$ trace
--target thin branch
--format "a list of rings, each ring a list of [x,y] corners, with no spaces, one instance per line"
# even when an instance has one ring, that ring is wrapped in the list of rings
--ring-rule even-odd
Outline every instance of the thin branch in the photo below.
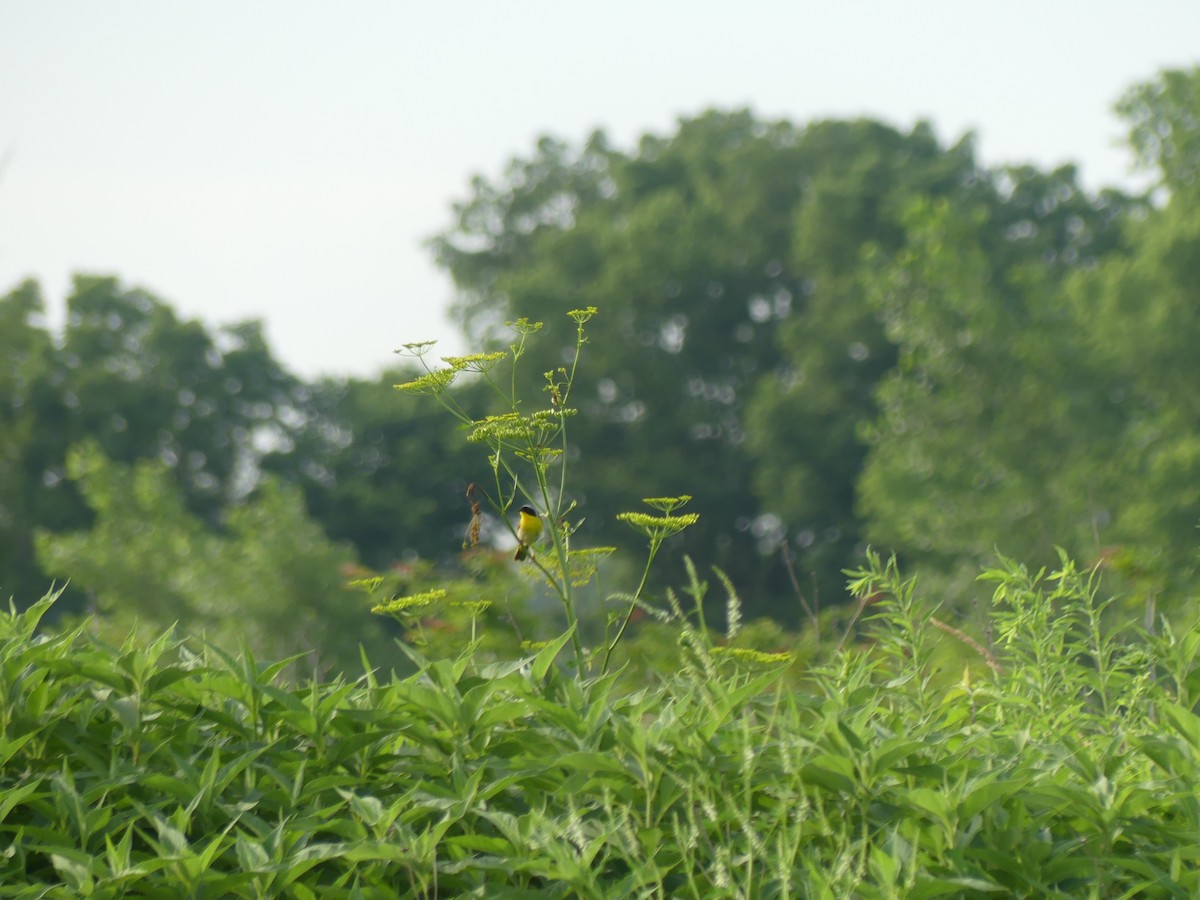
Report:
[[[879,595],[874,593],[865,594],[860,598],[843,634],[836,647],[836,651],[840,652],[846,641],[854,630],[855,625],[865,608],[872,600],[877,599]]]
[[[790,551],[789,542],[785,539],[780,543],[781,553],[789,579],[801,605],[811,622],[819,642],[820,637],[818,616],[808,601],[799,585]]]
[[[951,626],[935,617],[930,616],[930,620],[933,625],[948,634],[964,642],[982,656],[986,664],[998,675],[1004,675],[1004,670],[992,653],[977,641],[958,629]]]

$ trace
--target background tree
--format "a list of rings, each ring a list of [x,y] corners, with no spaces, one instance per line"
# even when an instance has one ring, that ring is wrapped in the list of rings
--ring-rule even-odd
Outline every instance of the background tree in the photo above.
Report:
[[[287,444],[293,438],[295,411],[304,404],[308,390],[276,361],[268,348],[259,321],[246,321],[208,331],[201,322],[180,320],[167,304],[141,289],[123,289],[114,277],[77,276],[67,304],[67,320],[60,353],[62,427],[58,430],[62,449],[86,437],[96,440],[107,456],[121,463],[150,458],[162,460],[182,489],[191,509],[210,516],[255,485],[257,459],[266,448]]]
[[[1174,163],[1187,149],[1167,146],[1178,135],[1186,146],[1199,118],[1194,70],[1133,89],[1120,107],[1133,113],[1131,139],[1144,153],[1153,133],[1166,205],[1156,208],[1109,193],[1097,199],[1095,217],[1072,208],[1077,196],[1064,176],[1034,183],[1046,200],[1030,205],[1031,216],[999,232],[1009,245],[994,246],[986,216],[965,219],[942,207],[914,209],[914,239],[902,255],[880,272],[874,296],[900,349],[900,367],[879,389],[881,414],[871,432],[872,444],[861,487],[873,539],[904,549],[941,571],[1001,552],[1033,562],[1051,560],[1055,543],[1081,559],[1107,561],[1145,594],[1160,592],[1168,577],[1188,585],[1195,569],[1200,467],[1198,384],[1200,207],[1190,173],[1178,171]]]
[[[748,298],[799,289],[782,267],[788,248],[790,202],[799,187],[785,160],[795,140],[792,126],[757,123],[748,113],[710,114],[684,123],[672,139],[645,137],[632,157],[612,150],[598,134],[577,154],[544,140],[533,160],[512,163],[501,186],[475,181],[472,200],[458,208],[457,227],[435,242],[440,260],[450,269],[460,290],[458,313],[468,335],[487,336],[492,322],[524,316],[547,323],[532,372],[559,367],[575,338],[566,310],[597,305],[579,401],[584,411],[572,429],[577,438],[576,483],[588,520],[589,540],[629,543],[612,517],[644,495],[690,493],[697,497],[703,533],[692,546],[717,563],[744,573],[750,569],[738,561],[753,546],[743,531],[755,515],[742,453],[744,430],[739,414],[746,384],[771,355],[770,329],[749,319]]]
[[[1096,557],[1095,532],[1103,519],[1102,488],[1095,480],[1096,466],[1111,452],[1101,436],[1116,424],[1116,414],[1105,394],[1108,378],[1077,340],[1061,278],[1037,256],[1007,271],[985,251],[980,235],[990,227],[983,213],[971,216],[943,204],[920,203],[910,212],[911,240],[904,252],[882,268],[875,285],[875,301],[899,350],[899,366],[878,388],[880,414],[867,432],[872,445],[861,479],[861,500],[872,542],[908,551],[940,567],[969,566],[994,557],[995,550],[1035,563],[1052,559],[1054,543]]]
[[[305,422],[286,447],[265,457],[262,468],[302,487],[309,512],[332,539],[353,543],[361,562],[378,569],[417,557],[443,564],[454,560],[461,550],[471,517],[471,504],[465,493],[471,482],[485,482],[490,475],[485,458],[432,404],[422,403],[420,398],[398,393],[393,386],[414,377],[411,372],[396,368],[373,380],[328,378],[309,385]],[[485,414],[477,384],[466,384],[452,388],[463,407]]]
[[[610,515],[643,491],[693,493],[702,519],[679,548],[725,567],[749,596],[751,612],[794,610],[783,569],[760,558],[786,539],[822,591],[840,594],[841,572],[860,553],[863,524],[853,498],[867,449],[859,427],[875,416],[875,385],[895,364],[896,352],[868,297],[862,269],[868,250],[877,267],[907,245],[911,203],[932,198],[987,216],[977,240],[1005,271],[1050,254],[1059,268],[1070,268],[1112,246],[1122,203],[1084,196],[1069,168],[1047,175],[1030,168],[988,173],[975,162],[970,139],[945,149],[924,123],[905,133],[876,122],[820,122],[805,127],[757,121],[749,112],[710,113],[682,122],[671,137],[645,136],[632,154],[615,150],[598,134],[577,152],[544,140],[531,159],[513,161],[498,184],[475,179],[470,200],[456,207],[456,225],[433,243],[460,290],[456,312],[468,334],[486,340],[497,321],[523,315],[546,322],[550,337],[540,368],[553,369],[572,340],[561,313],[586,304],[598,307],[589,366],[599,375],[575,433],[588,523],[606,544],[623,540]]]
[[[1073,285],[1080,344],[1104,374],[1111,405],[1120,412],[1120,425],[1107,436],[1104,445],[1110,453],[1103,466],[1110,489],[1105,496],[1105,544],[1122,546],[1145,566],[1171,573],[1175,582],[1190,583],[1196,570],[1200,503],[1200,361],[1196,349],[1200,344],[1200,206],[1183,195],[1172,194],[1166,206],[1130,228],[1134,251],[1126,258],[1111,259],[1094,271],[1082,273]]]
[[[1176,197],[1189,197],[1193,202],[1200,188],[1200,68],[1194,66],[1187,69],[1164,70],[1155,78],[1135,86],[1125,93],[1115,107],[1128,123],[1130,144],[1141,166],[1157,173],[1160,186]]]
[[[46,520],[45,460],[53,439],[52,424],[45,416],[53,404],[51,377],[54,365],[54,345],[41,320],[45,306],[37,283],[26,281],[0,300],[0,590],[2,599],[17,598],[29,603],[46,589],[47,584],[33,557],[32,524]]]
[[[38,285],[27,281],[0,301],[3,387],[0,414],[4,419],[0,458],[6,476],[0,489],[0,525],[5,537],[0,555],[0,588],[23,599],[40,596],[49,581],[29,552],[34,529],[71,530],[87,527],[92,515],[66,474],[68,447],[87,438],[96,442],[106,456],[125,463],[154,458],[162,462],[183,493],[188,509],[215,523],[223,509],[248,492],[257,482],[257,461],[267,447],[285,448],[295,433],[307,395],[305,386],[285,371],[269,352],[259,322],[243,322],[210,332],[200,322],[181,320],[167,304],[143,290],[123,288],[114,277],[77,276],[67,303],[67,322],[58,340],[41,321],[42,301]]]
[[[1158,207],[1127,223],[1132,252],[1079,275],[1073,284],[1076,316],[1088,352],[1110,375],[1112,400],[1122,410],[1123,426],[1118,435],[1119,487],[1111,499],[1111,540],[1159,575],[1159,582],[1194,587],[1200,519],[1200,341],[1200,176],[1200,67],[1162,72],[1157,78],[1130,90],[1117,106],[1130,123],[1130,140],[1142,163],[1157,175]]]
[[[471,512],[464,488],[487,466],[445,421],[394,392],[392,385],[409,377],[398,370],[373,381],[327,379],[307,386],[286,372],[272,355],[256,322],[214,329],[181,318],[162,300],[110,278],[79,276],[69,300],[66,328],[57,338],[43,324],[41,290],[29,281],[0,300],[0,588],[23,603],[42,594],[53,577],[71,579],[71,591],[55,608],[58,613],[82,609],[91,593],[111,621],[181,622],[227,639],[240,627],[266,647],[271,634],[291,634],[318,604],[312,592],[339,582],[339,566],[353,558],[342,544],[335,554],[315,527],[326,529],[335,541],[352,541],[363,560],[379,569],[415,556],[446,562],[460,551]],[[324,619],[318,630],[327,646],[341,635],[348,643],[330,652],[342,659],[361,629]],[[81,443],[101,462],[69,473],[69,447]],[[266,469],[302,489],[312,520],[291,490],[261,482]],[[236,564],[230,535],[246,533],[248,557]],[[117,477],[120,465],[154,464],[153,473]],[[154,496],[116,496],[143,488]],[[42,532],[40,555],[34,551],[34,534]],[[346,612],[351,623],[364,613]]]
[[[858,433],[861,424],[875,414],[875,386],[895,364],[896,352],[865,295],[861,271],[868,248],[876,257],[890,258],[906,241],[907,222],[902,214],[913,198],[942,197],[961,205],[987,194],[986,174],[977,166],[970,138],[943,149],[927,124],[920,124],[907,135],[876,122],[821,122],[807,127],[801,141],[805,190],[796,205],[788,267],[802,275],[801,298],[778,327],[776,339],[781,359],[773,372],[758,380],[747,412],[756,495],[779,529],[762,529],[770,541],[788,540],[805,588],[836,599],[841,595],[842,570],[857,563],[862,551],[862,523],[855,507],[855,489],[866,451]]]
[[[597,306],[580,382],[572,464],[588,542],[631,545],[637,541],[613,517],[647,494],[693,494],[701,523],[671,549],[726,568],[743,592],[749,614],[796,615],[785,570],[771,554],[786,541],[805,587],[833,599],[867,539],[918,558],[927,571],[951,572],[1002,551],[1031,560],[1048,559],[1052,543],[1086,558],[1128,551],[1143,571],[1191,571],[1198,471],[1196,366],[1200,191],[1190,162],[1200,157],[1200,75],[1169,71],[1121,100],[1136,151],[1160,175],[1155,205],[1111,191],[1082,191],[1073,168],[980,167],[969,138],[944,147],[925,123],[904,132],[876,122],[765,123],[748,112],[708,112],[619,151],[599,132],[578,148],[546,138],[493,181],[478,177],[433,249],[457,283],[456,316],[477,346],[499,339],[503,321],[524,316],[547,323],[527,370],[535,393],[575,344],[567,309]],[[98,455],[120,464],[153,463],[183,505],[170,516],[203,528],[184,544],[227,538],[266,472],[300,488],[313,520],[376,569],[414,558],[453,560],[470,516],[465,487],[482,477],[487,464],[437,412],[391,390],[408,372],[304,384],[278,365],[255,322],[214,329],[181,318],[163,301],[111,278],[77,277],[61,337],[45,330],[37,285],[27,282],[0,301],[0,587],[25,598],[39,596],[48,578],[34,562],[32,533],[83,534],[100,511],[68,475],[67,448],[90,441]],[[460,399],[481,415],[489,411],[468,386]],[[284,504],[272,514],[303,521],[303,510]]]
[[[66,469],[95,515],[89,529],[63,533],[39,532],[35,540],[39,561],[52,576],[71,579],[91,597],[91,612],[102,614],[95,625],[118,639],[135,627],[154,634],[173,624],[183,633],[201,636],[231,651],[244,639],[262,658],[277,659],[298,653],[307,655],[299,667],[308,671],[352,671],[360,668],[360,643],[377,663],[391,659],[389,630],[368,613],[369,600],[345,586],[345,569],[354,559],[348,546],[332,544],[306,515],[298,489],[264,481],[252,499],[228,511],[218,532],[187,509],[182,492],[163,460],[144,460],[130,467],[108,461],[94,440],[71,450]]]

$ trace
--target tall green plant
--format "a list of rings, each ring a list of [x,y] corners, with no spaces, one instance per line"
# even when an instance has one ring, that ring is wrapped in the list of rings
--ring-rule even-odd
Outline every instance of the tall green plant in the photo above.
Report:
[[[469,532],[471,542],[477,541],[481,530],[480,496],[517,541],[522,541],[512,521],[514,510],[526,504],[543,512],[546,553],[530,552],[527,558],[559,601],[564,612],[577,672],[587,672],[588,661],[581,635],[578,592],[595,578],[600,562],[615,550],[611,547],[571,548],[572,539],[583,521],[569,490],[570,452],[568,421],[579,413],[571,404],[583,348],[589,342],[585,326],[598,311],[593,306],[568,312],[575,325],[574,347],[568,364],[545,372],[543,390],[549,402],[537,409],[521,393],[520,365],[529,351],[530,340],[544,325],[522,318],[507,324],[515,336],[507,350],[441,358],[444,366],[430,365],[429,355],[434,342],[408,343],[399,352],[414,357],[426,370],[424,375],[394,387],[402,392],[431,395],[466,427],[469,441],[486,447],[493,481],[488,488],[473,484],[469,492],[476,508]],[[600,670],[606,673],[613,651],[624,635],[646,585],[649,570],[664,539],[697,522],[697,514],[671,515],[691,498],[651,498],[645,502],[663,514],[625,513],[618,517],[649,537],[648,557],[639,586],[632,595],[618,595],[630,603],[622,616],[606,617],[604,649]],[[502,412],[479,419],[470,415],[448,389],[463,373],[480,375],[500,400]],[[375,607],[383,614],[404,614],[412,607],[411,598],[401,597]]]

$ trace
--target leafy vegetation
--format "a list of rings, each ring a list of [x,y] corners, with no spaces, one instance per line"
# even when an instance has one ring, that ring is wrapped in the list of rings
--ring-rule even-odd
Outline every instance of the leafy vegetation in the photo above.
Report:
[[[587,519],[587,542],[634,552],[634,534],[616,518],[648,492],[691,496],[696,525],[664,550],[666,563],[687,555],[719,565],[740,586],[749,616],[767,615],[791,627],[847,602],[840,571],[856,565],[868,543],[893,549],[926,578],[962,586],[996,549],[1035,564],[1052,564],[1056,545],[1083,561],[1105,561],[1131,594],[1188,597],[1194,564],[1196,282],[1195,101],[1200,74],[1194,69],[1163,73],[1120,98],[1133,149],[1160,180],[1150,198],[1082,189],[1073,168],[983,167],[968,137],[944,146],[927,123],[903,131],[874,121],[766,122],[746,112],[706,112],[625,151],[597,133],[579,148],[547,138],[493,179],[476,179],[432,249],[458,286],[460,324],[484,352],[503,351],[502,323],[526,316],[547,323],[515,389],[531,398],[574,352],[576,332],[565,312],[596,306],[603,314],[590,324],[589,377],[575,391],[569,445],[576,519]],[[78,277],[61,335],[46,328],[38,285],[27,282],[0,301],[0,587],[6,596],[35,597],[58,572],[35,548],[35,535],[86,532],[97,515],[66,470],[72,447],[90,442],[117,464],[160,463],[202,529],[219,534],[270,476],[301,489],[305,510],[288,512],[298,529],[306,516],[376,571],[430,561],[454,573],[473,509],[466,490],[492,478],[487,462],[434,407],[391,390],[423,372],[404,364],[378,378],[299,381],[275,361],[254,321],[213,329],[179,318],[162,299],[107,277]],[[55,614],[118,606],[75,573]],[[487,385],[455,382],[446,393],[474,421],[488,414]],[[508,530],[492,509],[483,510],[484,545]],[[658,595],[669,582],[665,567],[646,587]],[[167,626],[153,609],[129,609],[132,615]]]
[[[1200,764],[1195,657],[1200,631],[1107,634],[1093,578],[1065,561],[1057,572],[1031,574],[1011,563],[983,575],[994,587],[995,654],[975,656],[963,669],[938,663],[951,636],[933,626],[932,609],[893,565],[872,557],[852,583],[871,608],[867,641],[796,677],[770,654],[720,652],[713,635],[671,615],[682,649],[680,667],[632,690],[616,674],[581,680],[553,664],[570,633],[522,660],[480,665],[470,644],[455,657],[423,662],[415,675],[287,685],[273,666],[171,637],[113,647],[90,638],[82,627],[43,639],[34,630],[53,598],[0,619],[0,689],[4,693],[0,880],[3,896],[375,897],[394,896],[676,896],[680,897],[1193,896],[1198,888],[1200,824],[1193,791]]]
[[[434,362],[427,344],[377,381],[329,379],[305,385],[275,362],[255,322],[210,331],[147,293],[102,277],[78,277],[61,336],[42,325],[40,289],[28,282],[0,300],[0,580],[20,597],[35,597],[52,575],[70,586],[0,620],[0,896],[297,897],[487,896],[882,897],[906,896],[1189,897],[1200,894],[1200,683],[1195,534],[1200,485],[1198,369],[1200,69],[1164,73],[1120,100],[1135,151],[1161,178],[1149,197],[1082,191],[1072,169],[981,168],[968,139],[944,148],[924,123],[905,133],[874,122],[764,123],[745,112],[704,114],[622,152],[598,134],[577,150],[548,139],[494,182],[478,179],[433,248],[460,288],[460,320],[483,352]],[[544,535],[511,561],[515,508],[541,510]]]
[[[467,492],[474,505],[468,541],[476,546],[482,526],[481,497],[501,521],[507,523],[514,507],[535,512],[547,552],[540,556],[513,525],[508,525],[519,547],[516,559],[527,561],[560,603],[578,674],[591,670],[583,642],[579,589],[595,585],[600,567],[617,548],[572,546],[572,539],[583,521],[573,517],[577,505],[568,492],[569,448],[567,424],[579,411],[570,406],[584,345],[589,343],[586,328],[598,311],[592,307],[567,312],[576,327],[575,343],[567,365],[544,373],[546,401],[541,408],[519,396],[521,362],[534,346],[531,338],[543,329],[543,323],[522,318],[508,324],[515,337],[508,350],[444,358],[445,367],[431,367],[426,358],[429,344],[408,345],[405,349],[421,362],[425,374],[394,387],[401,392],[432,395],[468,430],[468,441],[486,447],[493,478],[489,488],[473,484]],[[616,517],[648,538],[648,553],[639,584],[634,593],[600,596],[591,613],[603,622],[603,650],[599,671],[604,674],[638,607],[653,564],[665,540],[696,524],[700,516],[692,513],[673,514],[692,500],[691,496],[645,499],[658,515],[628,511]],[[503,403],[503,412],[476,419],[470,416],[447,391],[456,379],[465,373],[479,374]],[[429,594],[388,600],[375,611],[407,617],[426,604]],[[627,604],[624,614],[603,611],[604,602],[615,599]]]
[[[90,527],[92,513],[68,476],[66,460],[73,446],[89,441],[116,463],[158,460],[181,493],[188,511],[210,524],[224,510],[237,505],[254,486],[261,445],[287,442],[306,390],[271,357],[258,322],[244,322],[210,333],[199,321],[181,321],[170,307],[146,291],[122,288],[114,278],[76,276],[62,335],[52,335],[40,321],[44,305],[38,286],[28,281],[0,301],[0,357],[3,361],[0,413],[0,578],[8,595],[39,596],[49,580],[32,549],[37,530],[68,531]]]
[[[574,343],[565,310],[590,304],[603,312],[592,326],[594,381],[577,395],[582,415],[573,428],[580,455],[575,484],[598,542],[624,547],[629,541],[613,517],[631,503],[629,471],[666,494],[693,493],[700,520],[675,551],[712,560],[744,588],[751,612],[795,620],[798,611],[779,549],[785,544],[808,593],[838,598],[843,568],[857,563],[875,521],[869,484],[861,483],[875,445],[862,432],[891,409],[877,394],[906,363],[907,349],[875,297],[897,278],[890,271],[923,253],[923,207],[937,208],[971,228],[991,280],[956,280],[944,289],[973,311],[1039,305],[1074,272],[1123,247],[1122,225],[1142,204],[1114,192],[1089,197],[1069,167],[1047,174],[1028,167],[983,169],[968,139],[943,148],[927,123],[904,133],[876,122],[763,123],[745,112],[711,112],[681,122],[673,135],[645,137],[632,153],[614,149],[599,135],[577,150],[545,140],[531,157],[514,160],[497,182],[477,181],[435,249],[461,291],[458,312],[464,328],[484,348],[505,343],[503,322],[521,316],[546,321],[546,332],[533,357],[532,372],[553,368]],[[1002,353],[1043,323],[1013,316],[974,325]],[[939,309],[909,300],[926,286],[918,282],[896,303],[908,328],[936,328]],[[1002,395],[1007,370],[993,365],[980,374],[989,392]],[[904,409],[907,434],[924,436],[927,422]],[[922,552],[913,542],[888,529],[889,545]]]
[[[113,463],[93,444],[74,447],[67,459],[68,474],[96,515],[90,530],[65,534],[42,532],[35,537],[35,548],[49,571],[64,578],[77,578],[95,593],[93,625],[121,638],[139,623],[143,632],[157,633],[162,622],[176,623],[185,633],[196,634],[223,647],[235,647],[244,640],[272,660],[303,653],[304,663],[318,671],[346,671],[357,667],[361,645],[375,652],[388,644],[388,637],[365,621],[366,604],[348,603],[344,581],[353,556],[348,548],[331,544],[314,523],[306,519],[302,500],[295,488],[265,481],[251,502],[231,510],[218,534],[185,509],[183,498],[161,462],[144,461],[130,468]]]

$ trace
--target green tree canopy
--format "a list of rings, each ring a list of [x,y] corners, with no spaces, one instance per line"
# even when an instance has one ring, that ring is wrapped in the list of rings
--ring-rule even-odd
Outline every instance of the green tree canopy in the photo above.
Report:
[[[942,203],[922,203],[911,209],[909,245],[896,259],[882,266],[872,296],[899,351],[898,367],[878,386],[879,415],[866,431],[871,447],[861,478],[862,505],[872,542],[917,553],[942,565],[977,565],[997,551],[1049,562],[1055,543],[1095,552],[1092,536],[1104,516],[1096,469],[1110,453],[1101,437],[1116,424],[1117,413],[1105,395],[1108,376],[1079,342],[1061,278],[1036,258],[1006,272],[984,248],[980,235],[989,225],[982,216],[969,216]],[[1074,448],[1079,455],[1065,466],[1067,448]]]
[[[27,281],[0,299],[0,589],[4,596],[36,597],[46,588],[32,550],[32,525],[46,518],[45,460],[53,440],[52,423],[46,420],[47,409],[53,405],[52,377],[55,355],[52,339],[41,320],[45,305],[37,284]]]
[[[1129,124],[1130,144],[1142,165],[1158,174],[1160,184],[1175,195],[1188,194],[1193,201],[1200,192],[1200,79],[1197,66],[1189,69],[1165,70],[1158,77],[1132,87],[1118,102],[1117,109]]]
[[[307,389],[271,355],[258,321],[246,321],[209,331],[202,322],[181,320],[167,303],[140,289],[124,289],[114,277],[76,276],[73,294],[67,300],[67,321],[60,350],[62,447],[87,437],[95,439],[109,458],[125,462],[155,457],[166,464],[195,510],[212,513],[254,485],[256,460],[264,448],[289,442],[288,412],[303,404]]]
[[[265,449],[289,447],[307,397],[306,388],[272,357],[258,322],[244,322],[210,331],[200,322],[180,319],[166,303],[143,290],[123,287],[115,278],[80,275],[67,302],[67,321],[60,337],[51,333],[42,318],[43,302],[38,285],[28,281],[0,299],[0,475],[0,588],[16,596],[37,597],[48,582],[30,550],[34,529],[71,530],[87,526],[92,514],[66,475],[67,448],[84,440],[94,440],[106,456],[120,462],[159,459],[181,490],[189,509],[215,523],[221,510],[248,492],[257,482],[257,463]]]
[[[1168,200],[1158,209],[1107,194],[1102,214],[1116,225],[1094,253],[1070,245],[1012,260],[986,242],[987,220],[929,204],[913,208],[913,238],[903,252],[876,273],[873,296],[900,351],[900,365],[879,387],[880,414],[870,430],[871,449],[861,483],[862,506],[874,541],[906,550],[938,568],[967,565],[998,550],[1033,561],[1052,561],[1055,544],[1084,559],[1117,558],[1151,590],[1161,588],[1165,571],[1186,582],[1195,568],[1200,476],[1200,359],[1194,350],[1200,341],[1200,209],[1187,177],[1173,169],[1182,148],[1170,146],[1177,134],[1187,144],[1200,108],[1188,108],[1187,98],[1199,98],[1200,69],[1134,89],[1121,106],[1131,117],[1131,140],[1145,154],[1148,127],[1164,142],[1155,147]],[[1067,234],[1085,233],[1071,217],[1063,223]]]
[[[305,421],[285,450],[271,454],[263,461],[264,468],[302,487],[310,513],[333,539],[352,542],[363,562],[378,569],[417,556],[441,563],[459,554],[472,515],[466,492],[468,486],[489,476],[486,460],[440,412],[421,398],[398,394],[393,386],[414,377],[410,371],[395,368],[372,380],[352,378],[323,379],[310,385]],[[453,388],[460,403],[483,414],[477,384]]]
[[[94,440],[71,450],[67,462],[68,476],[77,483],[96,519],[88,530],[64,533],[39,532],[35,540],[39,560],[47,571],[87,591],[107,633],[119,637],[135,626],[154,632],[174,623],[186,634],[199,635],[231,651],[244,639],[258,654],[271,659],[306,653],[305,669],[348,671],[359,668],[359,644],[364,644],[374,659],[386,659],[387,635],[376,617],[368,616],[366,598],[345,588],[345,568],[354,558],[347,547],[332,544],[306,515],[299,490],[269,480],[260,485],[253,499],[229,511],[217,532],[188,511],[180,489],[164,460],[144,460],[131,467],[110,462]]]
[[[983,251],[1004,272],[1032,261],[1064,270],[1102,255],[1117,244],[1122,197],[1091,198],[1078,188],[1071,168],[1043,174],[1032,167],[990,172],[977,165],[969,138],[945,148],[925,123],[906,133],[875,121],[820,122],[801,128],[785,122],[765,122],[743,112],[711,112],[682,122],[670,137],[645,136],[631,153],[617,150],[599,133],[578,150],[544,139],[531,158],[512,162],[498,182],[475,179],[470,199],[456,207],[456,224],[433,243],[460,290],[456,311],[468,335],[486,341],[499,321],[524,316],[546,322],[549,338],[539,367],[552,370],[573,338],[562,314],[573,307],[597,306],[588,365],[595,384],[575,431],[588,521],[607,544],[623,538],[610,515],[647,491],[694,494],[701,521],[682,549],[715,561],[776,615],[785,580],[782,568],[765,566],[759,555],[790,539],[804,569],[816,571],[820,587],[838,592],[842,569],[859,553],[862,525],[853,500],[866,449],[858,427],[875,415],[875,387],[897,361],[894,347],[867,295],[863,274],[866,255],[878,266],[908,245],[912,203],[936,198],[984,221],[977,234]]]

